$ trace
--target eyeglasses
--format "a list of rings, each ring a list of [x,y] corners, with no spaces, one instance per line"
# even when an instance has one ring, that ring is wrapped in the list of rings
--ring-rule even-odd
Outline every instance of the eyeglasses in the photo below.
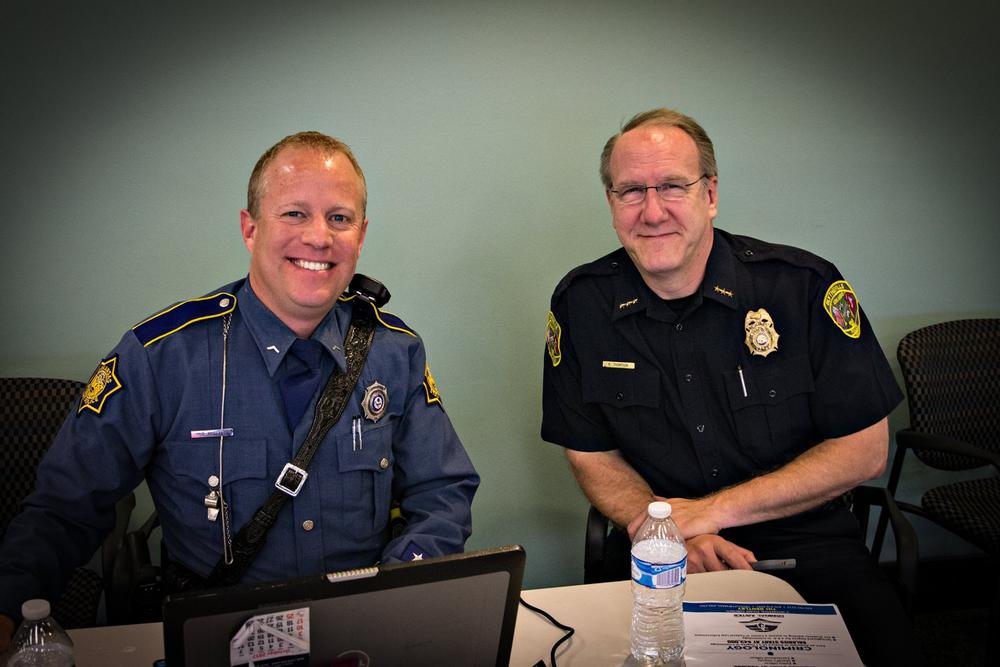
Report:
[[[654,186],[630,185],[618,190],[608,189],[611,193],[615,195],[622,204],[629,205],[639,204],[645,200],[646,190],[655,189],[661,201],[668,202],[675,202],[683,200],[692,186],[708,176],[707,172],[690,183],[665,182]]]

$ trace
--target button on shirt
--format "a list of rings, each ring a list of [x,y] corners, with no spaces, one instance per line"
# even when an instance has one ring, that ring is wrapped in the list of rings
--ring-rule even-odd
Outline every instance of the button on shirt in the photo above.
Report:
[[[662,300],[650,290],[623,249],[571,272],[558,286],[552,298],[552,312],[561,329],[561,363],[545,358],[542,438],[581,452],[618,449],[659,496],[699,497],[783,464],[824,439],[850,434],[881,420],[903,398],[866,317],[861,313],[862,333],[858,339],[847,337],[822,308],[826,288],[842,277],[833,265],[808,252],[716,231],[702,287],[679,304]],[[766,356],[752,355],[744,341],[746,313],[763,308],[770,314],[779,337],[777,349]]]
[[[72,411],[39,471],[37,489],[25,502],[25,512],[10,524],[0,558],[0,612],[17,614],[21,600],[33,597],[55,597],[48,591],[60,589],[64,568],[60,560],[85,561],[109,529],[115,501],[146,478],[162,525],[169,556],[202,576],[209,574],[222,553],[221,521],[207,521],[204,503],[210,475],[220,475],[236,534],[274,489],[274,481],[303,441],[309,429],[316,399],[333,367],[346,368],[343,344],[353,305],[339,301],[311,336],[322,344],[322,381],[305,414],[290,433],[277,383],[295,335],[260,302],[244,279],[220,289],[238,297],[229,332],[224,426],[234,430],[225,440],[223,470],[218,470],[219,438],[192,438],[192,431],[219,428],[222,390],[223,318],[195,322],[144,347],[131,330],[113,350],[121,389],[107,397],[101,413]],[[460,552],[471,530],[471,502],[479,479],[441,404],[428,404],[424,390],[425,352],[418,336],[379,324],[358,384],[343,414],[318,449],[300,493],[286,504],[243,581],[280,579],[397,560],[415,548],[430,555]],[[386,387],[387,407],[377,422],[363,417],[364,389],[377,381]],[[398,499],[407,524],[403,534],[391,541],[386,532],[392,498]]]

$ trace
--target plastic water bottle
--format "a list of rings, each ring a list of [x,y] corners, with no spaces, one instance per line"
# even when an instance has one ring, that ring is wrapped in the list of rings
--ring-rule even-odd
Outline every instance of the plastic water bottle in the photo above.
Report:
[[[7,667],[74,667],[73,649],[73,642],[67,634],[50,615],[50,606],[48,601],[41,599],[32,599],[23,603],[22,608],[23,621],[12,639],[13,654],[7,663]]]
[[[687,553],[684,540],[674,522],[670,517],[672,509],[668,502],[651,502],[647,508],[648,516],[635,535],[631,552],[632,587],[634,600],[631,628],[631,652],[634,658],[644,665],[680,663],[684,648],[684,633],[682,604],[685,587],[687,563]]]

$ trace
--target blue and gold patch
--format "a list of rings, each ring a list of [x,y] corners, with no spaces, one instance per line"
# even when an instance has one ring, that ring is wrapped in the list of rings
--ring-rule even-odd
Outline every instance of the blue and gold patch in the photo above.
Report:
[[[425,368],[423,386],[425,390],[427,404],[430,405],[436,403],[440,405],[442,404],[439,390],[429,368],[429,365],[425,364]]]
[[[827,314],[844,334],[855,339],[859,338],[861,334],[861,323],[858,298],[849,283],[844,280],[839,280],[830,285],[825,294],[823,302],[823,308]]]
[[[133,327],[132,331],[142,345],[146,347],[196,322],[223,316],[235,311],[237,299],[234,295],[224,292],[181,302],[149,318]]]
[[[109,358],[101,361],[91,377],[83,392],[77,414],[79,414],[85,410],[90,410],[100,415],[108,398],[122,388],[122,384],[116,374],[118,355],[116,354]]]

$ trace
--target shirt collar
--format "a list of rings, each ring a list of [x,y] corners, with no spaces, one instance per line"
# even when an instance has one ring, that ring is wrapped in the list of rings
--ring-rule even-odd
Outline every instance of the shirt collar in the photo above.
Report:
[[[265,363],[269,375],[273,377],[297,336],[260,301],[251,288],[249,280],[246,280],[237,293],[238,307]],[[346,360],[344,352],[343,333],[349,325],[351,314],[350,304],[338,301],[311,335],[311,339],[318,341],[342,371],[346,371]]]
[[[737,279],[737,260],[728,241],[717,229],[713,229],[713,246],[707,262],[705,275],[702,282],[701,291],[703,297],[714,300],[734,310],[738,308],[738,301],[740,297]]]
[[[670,322],[676,321],[680,314],[674,312],[664,300],[657,298],[650,288],[646,285],[630,257],[623,251],[619,261],[623,267],[619,273],[616,282],[615,301],[612,307],[611,317],[613,321],[625,316],[645,310],[650,317]],[[718,230],[713,229],[713,246],[707,261],[705,275],[699,290],[703,299],[711,299],[734,310],[738,308],[737,261],[732,252],[730,244]]]

